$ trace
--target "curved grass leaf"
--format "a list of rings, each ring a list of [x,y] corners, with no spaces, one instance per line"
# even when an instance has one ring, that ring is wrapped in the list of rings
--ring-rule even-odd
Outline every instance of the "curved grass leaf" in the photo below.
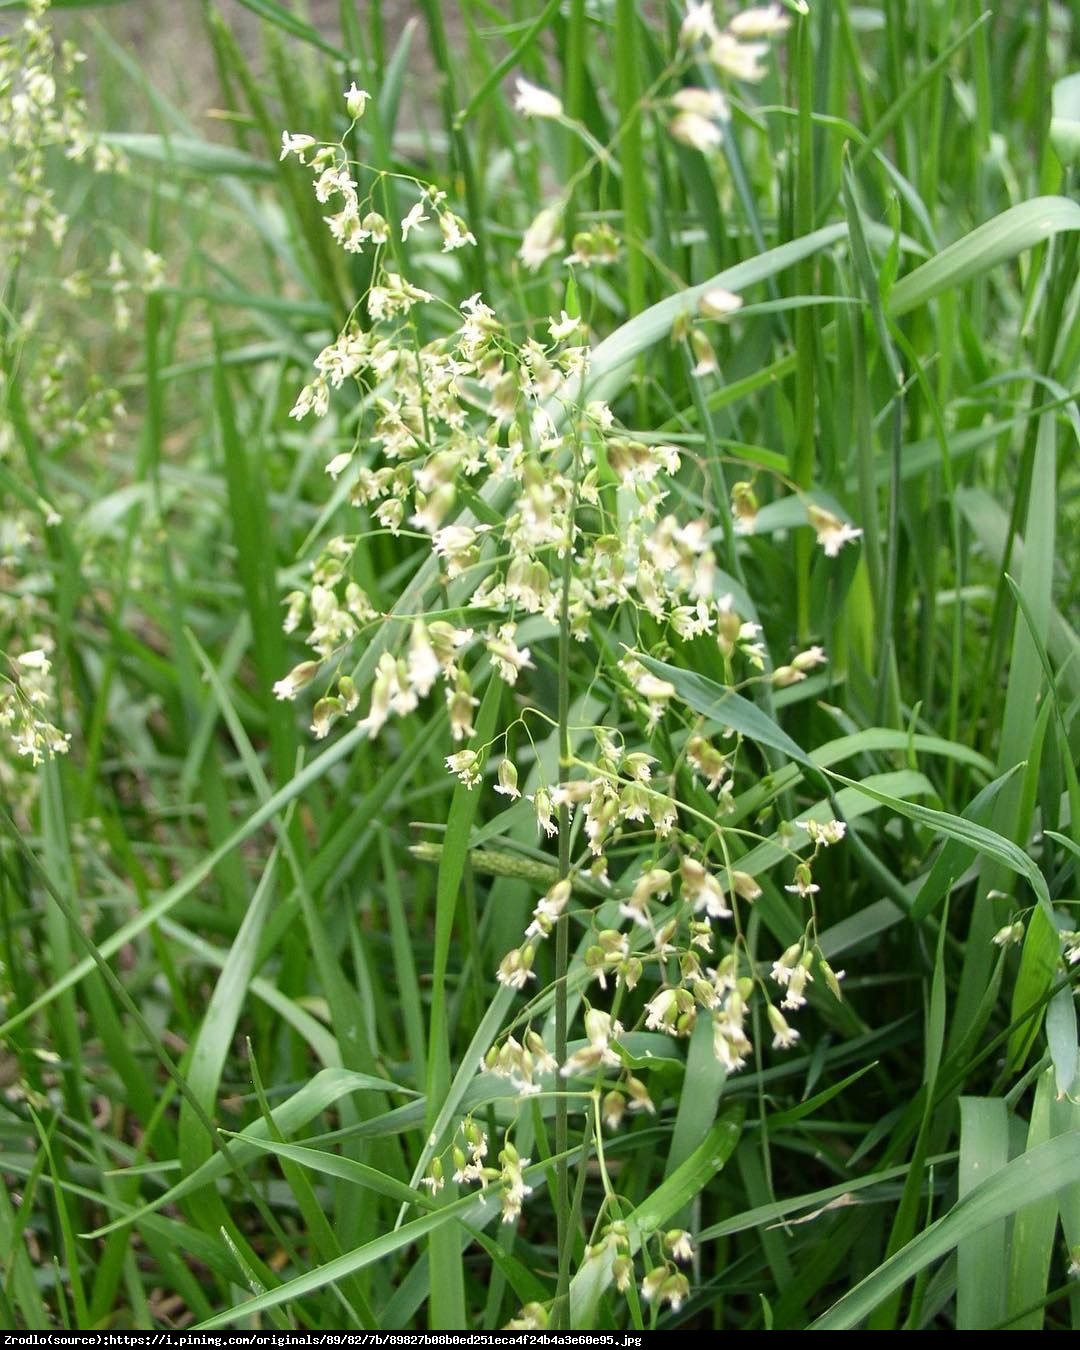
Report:
[[[965,871],[975,857],[975,849],[951,837],[946,842],[920,887],[911,909],[911,918],[918,923],[934,910],[946,892]],[[963,811],[963,818],[981,825],[990,815],[993,804],[1002,787],[1019,771],[1019,766],[1015,766],[984,787]]]
[[[883,1300],[932,1263],[953,1250],[959,1242],[981,1231],[988,1225],[1020,1212],[1026,1204],[1033,1203],[1062,1189],[1080,1183],[1080,1132],[1075,1130],[1030,1149],[976,1187],[946,1214],[902,1248],[810,1325],[810,1330],[833,1331],[848,1330],[859,1326]],[[988,1277],[999,1277],[1001,1272],[988,1272]]]
[[[738,732],[756,743],[775,749],[818,774],[818,767],[807,753],[762,710],[745,698],[705,676],[643,655],[641,661],[650,671],[673,684],[679,698],[690,708],[718,726]]]
[[[828,772],[831,778],[890,807],[910,819],[970,847],[976,852],[993,859],[1026,879],[1052,922],[1052,906],[1046,881],[1036,865],[1019,846],[992,830],[958,816],[894,798],[867,784],[848,779],[834,772]]]
[[[440,1208],[428,1195],[396,1179],[377,1169],[349,1158],[308,1146],[294,1145],[274,1139],[257,1139],[250,1135],[235,1133],[230,1136],[259,1151],[282,1157],[323,1175],[330,1176],[385,1196],[401,1203],[415,1206],[426,1211]]]
[[[716,1117],[718,1106],[728,1073],[714,1053],[712,1024],[709,1019],[699,1018],[693,1030],[687,1054],[684,1084],[693,1084],[693,1089],[681,1092],[664,1173],[666,1177],[674,1174],[680,1166],[707,1137]],[[671,1218],[676,1226],[689,1227],[689,1210]]]
[[[342,1098],[354,1092],[398,1092],[415,1097],[415,1092],[384,1079],[343,1069],[326,1069],[320,1071],[295,1094],[275,1107],[271,1113],[274,1126],[282,1135],[294,1133]],[[230,1162],[223,1153],[216,1153],[192,1173],[156,1200],[86,1235],[91,1238],[104,1236],[115,1229],[125,1226],[164,1206],[170,1205],[222,1176],[229,1170]],[[241,1165],[257,1153],[259,1142],[268,1139],[268,1123],[260,1118],[239,1135],[228,1149],[232,1165]]]
[[[277,175],[276,166],[231,147],[217,144],[189,136],[164,136],[147,133],[110,133],[102,138],[107,144],[131,157],[145,160],[198,176],[219,177],[224,175],[273,181]]]
[[[211,1117],[215,1098],[243,1006],[246,999],[261,937],[275,891],[279,847],[274,847],[223,965],[186,1066],[187,1081],[193,1097]],[[203,1131],[190,1101],[185,1099],[181,1105],[178,1131],[181,1159],[185,1171],[191,1171],[211,1154],[214,1142]]]
[[[199,1324],[196,1331],[224,1327],[294,1300],[300,1299],[415,1244],[418,1240],[459,1221],[480,1226],[489,1221],[498,1211],[498,1198],[469,1195],[422,1216],[286,1283],[226,1310]]]
[[[1001,263],[1063,231],[1080,230],[1080,204],[1064,197],[1039,197],[1011,208],[981,225],[896,282],[887,299],[888,313],[895,318],[904,314],[944,292],[986,273]]]
[[[278,29],[315,47],[329,56],[343,60],[344,53],[327,41],[317,29],[276,0],[238,0],[239,4]]]
[[[1013,1220],[1006,1285],[1008,1323],[1015,1330],[1039,1331],[1044,1328],[1045,1300],[1050,1284],[1050,1272],[1058,1220],[1058,1195],[1052,1194],[1022,1208]],[[1028,1150],[1048,1140],[1053,1134],[1052,1106],[1054,1098],[1054,1075],[1049,1069],[1040,1075],[1036,1087],[1026,1142]]]
[[[610,400],[619,392],[637,357],[662,338],[667,336],[678,319],[695,311],[700,295],[710,288],[722,288],[736,293],[776,275],[848,236],[846,222],[828,226],[764,252],[719,273],[705,282],[668,297],[630,319],[596,347],[592,353],[587,388],[589,398]]]
[[[710,1241],[765,1225],[779,1225],[785,1222],[803,1223],[827,1210],[858,1204],[895,1203],[896,1194],[889,1184],[904,1180],[909,1170],[907,1163],[878,1172],[850,1179],[816,1191],[762,1205],[706,1228],[698,1236],[698,1242]],[[955,1161],[954,1153],[928,1159],[928,1165]],[[860,1198],[861,1192],[876,1189],[882,1193]],[[794,1218],[803,1209],[811,1212]]]

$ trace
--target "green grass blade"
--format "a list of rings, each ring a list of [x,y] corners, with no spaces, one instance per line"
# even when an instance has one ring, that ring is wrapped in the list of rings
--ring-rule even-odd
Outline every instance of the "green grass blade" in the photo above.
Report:
[[[952,1251],[960,1241],[1038,1201],[1080,1181],[1080,1134],[1073,1130],[1025,1152],[977,1186],[948,1212],[862,1281],[810,1326],[811,1330],[846,1330],[856,1328],[870,1315],[877,1304],[932,1263]]]
[[[165,136],[148,133],[112,133],[104,138],[107,144],[130,157],[198,177],[215,177],[226,176],[272,182],[277,176],[277,168],[272,164],[230,147],[187,136]]]
[[[711,725],[736,731],[758,744],[770,746],[817,774],[817,767],[812,759],[764,712],[753,703],[705,676],[644,655],[641,662],[657,675],[673,684],[679,697],[689,707],[706,718]]]
[[[830,771],[830,777],[844,784],[858,794],[864,794],[914,821],[926,825],[971,848],[1025,878],[1048,915],[1052,913],[1052,906],[1045,879],[1033,861],[1015,844],[994,831],[958,816],[898,799],[890,800],[888,794]]]
[[[1040,1305],[1047,1295],[1058,1215],[1057,1196],[1050,1195],[1023,1208],[1014,1218],[1007,1286],[1007,1310],[1010,1326],[1017,1330],[1039,1331],[1044,1329],[1044,1310]],[[1050,1138],[1052,1129],[1051,1109],[1055,1094],[1054,1073],[1048,1070],[1040,1076],[1035,1093],[1026,1145],[1029,1150]]]
[[[1015,206],[976,228],[912,272],[898,280],[889,293],[887,301],[888,313],[895,318],[907,313],[946,291],[982,275],[1020,253],[1033,248],[1060,232],[1080,230],[1080,204],[1063,197],[1041,197]]]
[[[276,28],[314,47],[330,57],[342,60],[344,54],[326,40],[320,31],[277,0],[238,0],[239,4]]]
[[[998,1324],[1005,1317],[1006,1289],[1003,1280],[987,1277],[989,1272],[1004,1271],[1007,1260],[1007,1227],[1004,1218],[979,1230],[957,1243],[957,1330],[985,1330]],[[961,1097],[960,1102],[960,1149],[958,1195],[961,1201],[980,1184],[999,1171],[1009,1160],[1008,1112],[1003,1099]]]

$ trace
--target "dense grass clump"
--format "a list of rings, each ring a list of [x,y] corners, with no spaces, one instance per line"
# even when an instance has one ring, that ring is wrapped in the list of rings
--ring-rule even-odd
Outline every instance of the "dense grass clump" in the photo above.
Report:
[[[380,5],[203,4],[178,14],[37,0],[0,6],[0,650],[0,1247],[0,1324],[10,1328],[549,1329],[1065,1329],[1080,1322],[1080,1053],[1077,1042],[1080,647],[1073,552],[1078,514],[1080,19],[1076,6],[677,4],[423,5],[403,27]],[[189,80],[168,84],[157,53],[180,50]]]

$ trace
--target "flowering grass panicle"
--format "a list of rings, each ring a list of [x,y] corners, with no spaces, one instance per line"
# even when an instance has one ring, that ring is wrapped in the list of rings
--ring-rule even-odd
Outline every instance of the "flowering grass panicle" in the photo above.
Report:
[[[38,791],[35,769],[51,756],[67,753],[72,733],[63,730],[63,661],[57,661],[56,557],[71,528],[69,512],[82,510],[79,495],[67,488],[68,470],[61,460],[75,448],[112,452],[126,411],[120,392],[101,372],[100,354],[89,350],[72,318],[100,300],[101,329],[111,338],[128,331],[136,317],[135,302],[164,284],[164,261],[158,254],[125,238],[109,221],[75,227],[58,203],[72,197],[72,181],[126,174],[126,159],[93,130],[77,77],[87,57],[69,40],[56,39],[48,0],[33,0],[0,37],[0,296],[4,305],[0,347],[0,465],[6,488],[0,535],[0,722],[6,747],[0,753],[0,783],[24,820],[29,818]],[[86,577],[104,574],[104,559],[84,540],[83,567]],[[137,585],[138,555],[133,548],[129,566]]]
[[[740,612],[714,554],[710,482],[700,463],[660,436],[623,427],[613,407],[588,395],[591,354],[587,318],[569,304],[522,334],[476,292],[450,303],[406,276],[401,246],[437,223],[446,251],[475,242],[440,190],[351,165],[342,149],[290,131],[281,148],[309,170],[316,199],[339,207],[325,222],[345,251],[371,251],[371,282],[343,329],[319,354],[290,415],[333,419],[339,397],[355,429],[326,465],[355,515],[355,532],[329,542],[313,566],[310,584],[288,594],[285,629],[303,633],[314,653],[274,686],[279,699],[331,682],[314,704],[313,732],[319,738],[355,707],[371,740],[432,698],[443,699],[451,736],[444,765],[463,787],[531,803],[540,841],[558,839],[567,870],[536,902],[519,944],[503,956],[494,977],[508,991],[539,999],[545,947],[563,923],[581,936],[580,961],[596,992],[583,1000],[583,1035],[558,1062],[546,1035],[514,1024],[495,1037],[480,1066],[525,1098],[544,1093],[596,1103],[597,1123],[618,1130],[628,1114],[658,1109],[628,1047],[640,1031],[686,1040],[702,1017],[709,1022],[714,1055],[725,1072],[738,1072],[756,1052],[752,1034],[759,1005],[776,1051],[794,1048],[801,1033],[785,1016],[804,1008],[816,971],[837,998],[840,979],[825,964],[817,937],[814,866],[821,851],[843,838],[843,822],[815,817],[779,836],[795,880],[785,888],[808,905],[803,938],[770,963],[750,943],[748,917],[766,882],[737,863],[761,838],[726,819],[755,750],[741,731],[723,737],[685,703],[677,680],[656,670],[656,653],[685,668],[707,649],[732,688],[798,683],[827,658],[816,645],[774,668],[758,623]],[[421,612],[398,615],[362,590],[350,567],[360,538],[380,531],[416,546],[430,568]],[[570,751],[554,781],[545,775],[536,742],[560,724],[538,678],[560,642],[585,671],[608,711],[603,724],[563,725]],[[496,1169],[482,1164],[474,1146],[451,1146],[455,1184],[498,1185],[503,1222],[515,1223],[532,1188],[507,1130]],[[686,1259],[690,1242],[680,1234],[644,1277],[643,1296],[679,1308],[688,1283],[672,1262]],[[475,739],[477,692],[494,679],[514,698],[515,717],[482,744]],[[521,258],[532,269],[563,248],[559,211],[548,210],[527,231]],[[828,555],[858,534],[821,507],[809,515]],[[382,648],[368,689],[358,688],[349,670],[356,643],[378,640]],[[518,109],[530,117],[562,118],[559,100],[522,81]],[[684,117],[726,117],[722,98],[682,91],[675,102]],[[742,299],[716,288],[700,300],[697,320],[728,319]],[[720,508],[749,521],[756,511],[752,488],[744,483]],[[727,40],[756,62],[758,45],[731,33],[706,34],[713,52]],[[429,1165],[424,1184],[439,1190],[447,1170],[440,1154]],[[394,224],[391,185],[414,198]]]

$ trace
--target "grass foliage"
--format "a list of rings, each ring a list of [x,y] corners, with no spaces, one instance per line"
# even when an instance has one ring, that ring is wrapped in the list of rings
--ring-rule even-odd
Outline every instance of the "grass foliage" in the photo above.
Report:
[[[89,56],[55,72],[30,146],[8,124],[0,296],[0,711],[12,738],[0,755],[0,1324],[10,1328],[692,1328],[1063,1329],[1080,1326],[1080,1069],[1075,1006],[1080,842],[1078,575],[1080,391],[1080,7],[1073,4],[791,4],[754,81],[730,77],[680,30],[686,10],[631,0],[424,4],[400,31],[375,0],[314,27],[305,5],[243,0],[244,42],[209,2],[188,8],[190,48],[216,75],[213,115],[194,110],[119,33],[116,7],[0,4],[12,70],[45,71],[53,49],[19,35],[30,10]],[[407,519],[400,533],[349,493],[356,473],[377,464],[372,387],[346,382],[324,418],[288,416],[316,358],[391,267],[436,298],[408,319],[414,348],[447,340],[462,300],[479,291],[516,349],[560,318],[581,320],[591,365],[576,400],[550,402],[555,421],[602,399],[643,456],[678,447],[661,512],[706,522],[721,591],[764,644],[764,672],[673,630],[645,608],[587,612],[570,638],[573,557],[546,553],[559,605],[515,620],[532,656],[519,686],[481,651],[458,743],[440,692],[379,728],[334,704],[355,688],[362,712],[415,618],[491,627],[475,588],[499,562],[483,542],[459,575]],[[496,753],[477,788],[446,772],[447,755],[503,741],[527,795],[580,774],[596,725],[644,756],[679,802],[681,829],[740,882],[736,971],[760,992],[779,953],[813,937],[814,979],[792,1048],[769,1049],[776,1023],[755,991],[744,1067],[727,1072],[705,1013],[673,1037],[646,1023],[646,995],[681,983],[674,956],[650,958],[664,895],[634,931],[648,970],[640,992],[619,980],[611,1044],[585,1010],[613,1006],[593,980],[590,950],[650,869],[677,868],[670,840],[627,824],[609,836],[607,892],[565,804],[550,845],[528,799],[494,794]],[[313,649],[282,625],[286,595],[311,595],[311,562],[339,536],[359,537],[343,566],[371,610],[294,701],[278,695]],[[341,147],[391,232],[384,253],[340,249],[282,130]],[[602,1043],[613,1067],[569,1078],[536,1070],[536,1096],[481,1064],[535,1034],[561,1063]],[[495,974],[562,877],[573,894],[523,993]],[[596,513],[616,540],[634,534],[636,486],[598,434]],[[460,487],[448,518],[502,536],[513,496],[496,474]],[[429,181],[476,242],[447,252],[432,221],[403,240],[398,225]],[[689,737],[736,748],[722,803],[689,773]],[[677,716],[649,717],[619,671],[626,646],[664,694]],[[486,1186],[453,1183],[454,1152],[482,1133],[490,1140]],[[846,838],[826,853],[795,842],[789,821],[846,821]],[[681,87],[725,97],[728,115],[679,123]],[[523,116],[515,76],[559,99],[558,115]],[[601,1126],[613,1080],[652,1106]],[[575,512],[585,483],[579,442],[546,472],[573,482]],[[342,92],[354,82],[372,97],[351,125]],[[776,677],[819,645],[829,660]],[[851,542],[828,557],[818,544],[845,527]],[[742,307],[714,318],[724,291]]]

